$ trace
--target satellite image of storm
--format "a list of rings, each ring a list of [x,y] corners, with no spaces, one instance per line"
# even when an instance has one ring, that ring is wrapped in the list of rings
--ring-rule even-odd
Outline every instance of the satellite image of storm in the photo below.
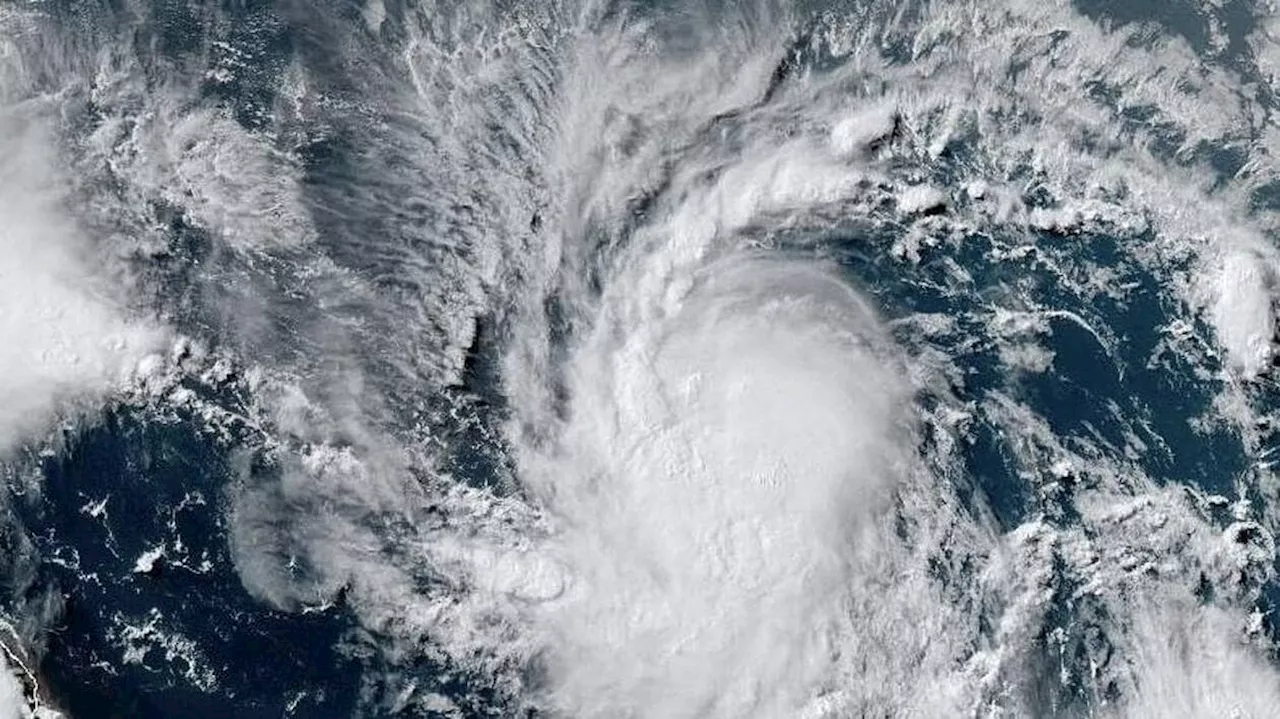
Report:
[[[1280,0],[0,0],[0,719],[1279,719],[1280,682]]]

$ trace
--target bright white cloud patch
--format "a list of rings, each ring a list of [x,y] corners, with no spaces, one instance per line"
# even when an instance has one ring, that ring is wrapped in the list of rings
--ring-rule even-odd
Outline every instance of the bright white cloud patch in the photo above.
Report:
[[[1229,362],[1246,377],[1253,377],[1268,368],[1272,355],[1272,339],[1275,332],[1271,286],[1274,280],[1262,259],[1246,251],[1233,251],[1225,257],[1220,273],[1217,299],[1212,316],[1221,343],[1226,351]]]
[[[157,346],[160,333],[124,318],[102,282],[90,270],[92,249],[70,215],[65,180],[60,174],[47,111],[36,101],[8,101],[0,94],[0,136],[0,452],[40,427],[61,402],[102,393],[134,372],[138,360]],[[0,63],[0,74],[16,72],[15,68]]]
[[[896,108],[886,104],[875,106],[855,112],[835,123],[831,130],[831,148],[842,155],[853,155],[864,152],[877,142],[885,141],[890,137],[897,119]]]
[[[10,670],[6,662],[0,659],[0,719],[26,719],[32,715],[26,704],[23,687],[18,679]]]
[[[560,702],[576,716],[697,717],[786,716],[798,710],[831,668],[833,635],[851,571],[848,559],[861,527],[893,478],[895,418],[899,387],[874,354],[876,320],[860,298],[821,268],[747,257],[725,260],[688,277],[678,277],[659,297],[632,297],[618,316],[648,317],[636,326],[603,325],[581,349],[573,368],[571,419],[557,453],[535,481],[565,525],[558,549],[576,573],[567,596],[548,610],[552,671]]]
[[[1150,608],[1136,621],[1136,645],[1128,655],[1133,661],[1136,687],[1118,714],[1128,719],[1163,719],[1167,717],[1229,717],[1241,719],[1260,719],[1274,715],[1280,703],[1280,678],[1259,647],[1246,644],[1238,617],[1211,606],[1196,608],[1167,606]]]

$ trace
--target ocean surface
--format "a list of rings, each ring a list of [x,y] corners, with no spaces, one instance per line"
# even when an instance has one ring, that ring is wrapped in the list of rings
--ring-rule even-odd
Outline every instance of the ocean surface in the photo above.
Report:
[[[707,2],[0,0],[0,718],[505,717],[656,719],[919,717],[1274,718],[1280,703],[1275,532],[1280,528],[1275,305],[1280,298],[1280,9],[1268,0]]]

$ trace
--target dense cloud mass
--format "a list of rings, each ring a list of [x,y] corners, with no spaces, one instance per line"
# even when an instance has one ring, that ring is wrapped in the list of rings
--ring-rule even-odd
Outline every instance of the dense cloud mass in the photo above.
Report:
[[[1274,471],[1277,181],[1275,10],[1264,2],[1191,2],[1123,11],[1083,2],[587,3],[146,3],[0,2],[0,447],[7,486],[0,518],[0,717],[114,712],[144,716],[241,716],[858,717],[1269,717],[1280,698],[1272,613],[1280,490]]]

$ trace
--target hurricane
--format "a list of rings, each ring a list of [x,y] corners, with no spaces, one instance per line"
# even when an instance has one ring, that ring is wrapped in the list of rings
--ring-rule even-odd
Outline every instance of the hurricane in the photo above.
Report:
[[[1279,706],[1277,402],[1280,15],[1268,0],[1086,1],[354,0],[350,2],[0,0],[0,717],[530,717],[600,719],[838,719],[859,717],[1266,718]]]

